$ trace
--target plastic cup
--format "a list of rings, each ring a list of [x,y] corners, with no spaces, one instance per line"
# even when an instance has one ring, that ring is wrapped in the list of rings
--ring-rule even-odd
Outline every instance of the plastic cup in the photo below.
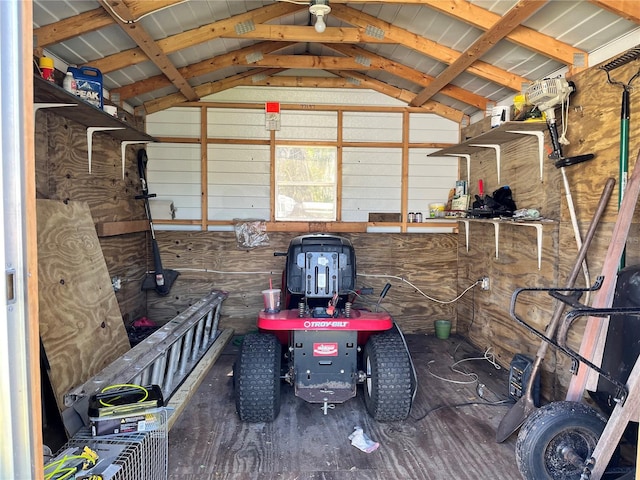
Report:
[[[270,313],[276,313],[280,311],[280,303],[281,289],[268,289],[262,291],[264,302],[265,312]]]
[[[437,339],[448,339],[450,334],[451,326],[451,322],[448,320],[437,320],[434,322],[435,326],[435,331]]]

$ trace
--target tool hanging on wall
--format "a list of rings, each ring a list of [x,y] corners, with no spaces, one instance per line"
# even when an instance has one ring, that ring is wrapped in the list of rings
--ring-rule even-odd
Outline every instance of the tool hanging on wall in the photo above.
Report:
[[[565,195],[578,250],[582,248],[582,241],[570,188],[566,173],[565,168],[592,159],[596,156],[591,153],[568,157],[564,157],[561,144],[567,145],[569,142],[566,137],[569,102],[570,95],[576,91],[575,84],[562,78],[553,79],[545,79],[534,82],[528,88],[525,95],[528,103],[537,107],[545,116],[551,139],[553,150],[549,157],[561,171],[565,191]],[[559,137],[555,112],[557,106],[561,107],[562,124],[563,130]],[[585,285],[591,285],[586,259],[581,263],[585,279]]]
[[[640,44],[617,58],[598,68],[602,70],[607,74],[607,82],[612,85],[619,85],[622,89],[620,136],[619,179],[618,208],[620,207],[626,186],[628,177],[629,139],[630,107],[630,93],[633,81],[640,76],[640,69],[630,78],[626,84],[611,78],[610,72],[620,67],[640,58]],[[619,269],[623,268],[626,263],[624,251],[620,260]]]
[[[148,190],[147,175],[147,167],[148,157],[145,149],[140,149],[137,154],[138,168],[142,190],[142,194],[134,198],[144,200],[146,214],[150,225],[152,249],[154,264],[154,272],[147,274],[142,286],[142,290],[155,290],[160,296],[164,296],[168,295],[172,285],[178,276],[179,272],[167,269],[163,269],[159,249],[155,235],[154,227],[149,203],[149,199],[156,197],[156,194],[149,194]]]

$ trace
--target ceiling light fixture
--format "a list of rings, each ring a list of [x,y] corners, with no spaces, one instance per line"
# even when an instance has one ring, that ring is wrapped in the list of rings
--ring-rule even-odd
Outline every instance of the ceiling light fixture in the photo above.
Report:
[[[316,20],[314,28],[319,33],[324,32],[326,28],[326,24],[324,19],[326,15],[330,14],[331,8],[329,5],[329,0],[312,0],[309,9],[310,13],[316,16]]]

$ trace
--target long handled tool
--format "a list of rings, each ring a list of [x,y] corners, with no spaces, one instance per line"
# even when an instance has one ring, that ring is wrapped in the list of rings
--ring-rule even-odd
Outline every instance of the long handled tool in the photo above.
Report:
[[[495,440],[500,444],[504,441],[520,427],[536,407],[533,396],[533,391],[535,378],[538,373],[549,346],[549,342],[543,341],[538,349],[525,390],[522,396],[503,418],[498,427]],[[576,280],[600,220],[605,210],[616,181],[610,177],[606,182],[598,204],[587,233],[578,253],[576,260],[567,280],[566,288],[572,288]],[[566,305],[560,301],[556,301],[552,317],[545,331],[546,337],[553,338]]]
[[[604,261],[601,274],[604,278],[601,288],[595,293],[591,308],[611,308],[613,301],[617,279],[617,272],[620,259],[625,247],[638,199],[640,195],[640,150],[633,171],[629,178]],[[599,366],[604,346],[608,324],[608,318],[590,316],[587,321],[580,347],[579,354]],[[589,368],[581,363],[576,374],[571,379],[565,400],[570,401],[581,401],[588,383]],[[565,321],[562,330],[568,328]]]
[[[568,157],[563,156],[562,145],[570,143],[566,137],[567,123],[570,95],[576,91],[575,83],[561,78],[539,80],[530,85],[526,93],[527,102],[534,105],[545,114],[553,149],[549,157],[561,171],[567,204],[578,250],[582,248],[582,240],[577,220],[574,203],[566,173],[565,167],[581,163],[592,159],[596,156],[591,153]],[[563,132],[559,135],[555,113],[557,105],[561,109]],[[582,265],[586,286],[591,284],[586,258]]]
[[[636,59],[640,58],[640,44],[617,58],[606,64],[598,67],[606,72],[607,76],[607,82],[612,85],[617,85],[623,88],[622,95],[620,133],[619,181],[618,207],[620,207],[626,186],[628,173],[629,145],[630,102],[630,93],[633,81],[640,75],[640,69],[630,78],[626,84],[611,78],[610,72]],[[624,267],[626,262],[624,251],[620,260],[620,268]]]
[[[138,168],[141,183],[142,193],[134,198],[144,200],[146,214],[150,225],[152,249],[154,264],[154,272],[147,274],[142,286],[142,290],[154,290],[161,296],[167,296],[170,290],[179,273],[174,270],[164,269],[162,265],[159,249],[155,235],[154,227],[149,202],[149,198],[156,197],[156,194],[149,194],[148,189],[147,176],[147,166],[148,158],[145,149],[140,149],[137,154]]]

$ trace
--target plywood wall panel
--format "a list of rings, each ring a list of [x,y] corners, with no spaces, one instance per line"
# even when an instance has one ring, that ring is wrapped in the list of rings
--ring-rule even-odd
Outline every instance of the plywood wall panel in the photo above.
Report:
[[[92,160],[92,173],[88,171],[86,127],[56,114],[54,109],[46,109],[36,113],[36,185],[38,198],[62,201],[79,201],[88,203],[94,223],[124,221],[145,219],[144,203],[134,197],[141,192],[137,169],[136,154],[141,145],[128,146],[126,150],[124,179],[122,175],[121,144],[106,133],[96,133],[93,137]],[[100,241],[110,277],[120,277],[122,287],[116,294],[123,318],[128,323],[146,314],[146,294],[140,290],[143,274],[147,268],[147,257],[149,249],[149,239],[144,233],[104,238]]]
[[[493,347],[503,365],[507,365],[515,353],[526,353],[533,356],[541,342],[509,319],[508,312],[512,292],[519,287],[552,287],[564,285],[578,253],[561,174],[551,160],[545,160],[543,182],[537,181],[531,167],[539,161],[522,139],[514,152],[515,141],[506,146],[502,173],[503,183],[512,187],[518,208],[528,207],[539,198],[541,213],[560,222],[556,227],[545,227],[542,269],[534,266],[531,247],[535,241],[533,230],[521,229],[500,241],[500,259],[491,259],[493,233],[490,224],[484,229],[474,226],[469,252],[465,252],[462,226],[459,252],[458,287],[487,271],[492,281],[491,294],[487,298],[480,291],[458,303],[457,312],[460,330],[468,333],[470,340],[480,348]],[[607,178],[618,176],[620,106],[621,88],[607,85],[605,72],[593,67],[573,76],[578,92],[572,95],[567,124],[570,144],[563,147],[565,156],[593,153],[597,156],[592,160],[565,168],[582,236],[586,234]],[[600,273],[617,216],[617,186],[594,238],[587,257],[592,283]],[[571,376],[567,357],[551,349],[542,365],[543,394],[548,399],[561,399]],[[551,316],[554,304],[546,299],[538,301],[522,299],[521,314],[540,330],[544,330]],[[640,116],[633,117],[640,109],[640,95],[631,94],[630,171],[633,167],[640,147]],[[477,193],[477,179],[493,175],[490,152],[483,152],[471,158],[471,193]],[[636,264],[640,261],[640,212],[636,209],[627,247],[627,265]],[[585,320],[578,320],[569,335],[569,344],[577,349],[582,338]],[[464,140],[489,130],[486,119],[461,132]],[[627,79],[637,71],[638,66],[636,62],[614,71],[619,79]],[[586,286],[581,273],[576,286]],[[460,161],[461,169],[466,173],[466,161]],[[546,150],[551,148],[546,134]]]
[[[296,234],[274,232],[269,234],[270,246],[247,250],[238,249],[233,232],[168,232],[156,232],[165,268],[183,269],[168,297],[161,297],[149,292],[149,313],[151,318],[160,322],[166,322],[209,289],[216,288],[228,291],[229,295],[223,306],[223,320],[238,331],[245,332],[254,328],[257,313],[263,306],[261,291],[269,287],[269,279],[279,287],[285,257],[273,257],[274,251],[286,252],[289,242]],[[450,300],[459,294],[455,276],[457,260],[457,234],[345,234],[355,245],[358,274],[392,275],[405,278],[430,295],[441,300]],[[454,304],[443,305],[424,298],[413,288],[396,279],[386,279],[359,275],[358,286],[372,286],[378,295],[388,280],[393,286],[382,303],[406,332],[434,333],[433,320],[443,318],[455,320]],[[251,275],[241,275],[236,272],[257,272]]]
[[[130,348],[126,333],[88,205],[81,202],[63,202],[47,200],[37,200],[38,228],[38,269],[40,334],[50,369],[49,375],[59,409],[64,409],[63,395],[76,386],[82,384]]]

